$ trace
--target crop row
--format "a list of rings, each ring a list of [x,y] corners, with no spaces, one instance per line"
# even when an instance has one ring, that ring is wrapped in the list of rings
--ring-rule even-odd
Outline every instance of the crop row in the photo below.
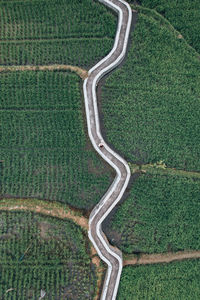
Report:
[[[95,286],[95,278],[87,251],[83,234],[80,228],[71,221],[64,221],[53,218],[43,217],[37,214],[17,212],[1,212],[0,235],[0,253],[1,257],[0,282],[0,296],[3,297],[7,290],[11,288],[14,289],[5,295],[5,299],[39,299],[41,288],[45,291],[48,299],[65,299],[65,297],[69,297],[75,293],[79,299],[91,299]]]
[[[76,0],[64,0],[48,1],[40,0],[38,1],[14,2],[7,2],[0,3],[0,12],[1,26],[0,39],[9,40],[25,39],[56,38],[83,37],[103,37],[105,36],[114,37],[116,25],[116,18],[112,17],[112,14],[101,4],[95,1],[87,0],[82,1]]]

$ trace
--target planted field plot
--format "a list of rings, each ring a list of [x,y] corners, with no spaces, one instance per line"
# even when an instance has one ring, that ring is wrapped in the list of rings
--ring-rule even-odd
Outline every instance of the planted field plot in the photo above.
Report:
[[[79,226],[70,221],[62,221],[55,218],[45,217],[37,214],[17,212],[0,212],[0,255],[1,259],[0,278],[0,299],[15,300],[39,299],[41,290],[46,292],[45,298],[50,299],[92,299],[94,294],[95,286],[95,273],[88,254],[85,238]],[[6,293],[10,288],[11,290]]]
[[[81,66],[90,66],[103,57],[111,50],[116,29],[117,18],[104,6],[96,1],[88,0],[81,1],[77,0],[38,0],[34,1],[0,1],[0,16],[1,20],[0,45],[0,64],[37,64],[56,63],[75,64]]]
[[[65,72],[40,72],[27,71],[23,72],[11,72],[1,74],[0,79],[1,90],[0,95],[1,103],[0,107],[1,123],[1,145],[0,149],[1,169],[1,194],[5,197],[9,196],[18,197],[31,197],[54,200],[64,202],[76,207],[89,209],[96,204],[101,196],[108,187],[111,181],[110,172],[105,166],[95,152],[90,147],[84,131],[83,116],[79,84],[80,80],[75,75]]]
[[[200,53],[200,35],[199,37],[200,26],[199,22],[200,16],[200,2],[197,0],[190,1],[186,0],[178,1],[174,0],[170,2],[166,0],[158,0],[154,1],[148,0],[141,0],[140,3],[145,7],[149,8],[154,9],[165,17],[176,29],[182,33],[183,37],[187,40],[189,44],[193,47]]]
[[[200,171],[200,120],[199,116],[200,112],[200,90],[199,79],[200,75],[199,60],[187,45],[184,40],[178,39],[175,32],[171,30],[161,22],[143,14],[139,14],[139,19],[132,37],[132,43],[125,64],[106,79],[105,87],[103,87],[102,105],[103,119],[105,126],[108,141],[130,161],[138,163],[153,163],[163,160],[167,166],[180,169]]]
[[[125,253],[143,252],[146,253],[156,253],[172,251],[174,252],[182,250],[200,250],[200,244],[199,230],[200,222],[199,214],[200,204],[200,181],[190,178],[184,178],[172,176],[146,175],[141,175],[135,182],[131,190],[128,198],[118,209],[111,223],[106,231],[107,235],[113,243],[119,247]]]
[[[148,266],[129,267],[125,267],[123,270],[117,300],[142,300],[144,299],[153,300],[157,299],[162,300],[170,299],[171,300],[177,299],[186,300],[198,300],[200,296],[200,288],[199,284],[200,278],[199,270],[200,266],[200,260],[191,260],[193,261],[172,262],[174,263]]]
[[[72,38],[74,39],[56,40],[47,40],[45,41],[41,40],[37,41],[17,41],[8,43],[6,42],[0,42],[0,48],[1,52],[0,63],[2,65],[45,65],[57,63],[60,64],[68,64],[72,65],[88,67],[93,65],[109,52],[112,47],[113,41],[109,38],[100,39],[96,38],[91,39],[89,38],[80,39],[82,38]]]

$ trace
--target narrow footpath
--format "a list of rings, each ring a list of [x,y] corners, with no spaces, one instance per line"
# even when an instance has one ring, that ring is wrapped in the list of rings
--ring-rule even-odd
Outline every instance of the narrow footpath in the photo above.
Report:
[[[101,296],[101,300],[112,300],[116,299],[123,263],[122,260],[122,253],[118,249],[111,246],[102,231],[101,227],[102,223],[114,207],[120,200],[124,193],[129,181],[131,173],[127,162],[110,148],[103,139],[100,129],[97,101],[96,87],[99,81],[105,74],[109,72],[122,62],[126,53],[132,18],[132,11],[128,3],[122,0],[98,0],[118,13],[118,26],[116,34],[114,46],[111,52],[91,69],[89,70],[87,79],[85,79],[83,87],[88,130],[89,136],[94,148],[104,160],[108,162],[116,171],[116,176],[113,183],[98,204],[91,213],[89,220],[89,228],[88,235],[96,250],[100,257],[108,266]]]

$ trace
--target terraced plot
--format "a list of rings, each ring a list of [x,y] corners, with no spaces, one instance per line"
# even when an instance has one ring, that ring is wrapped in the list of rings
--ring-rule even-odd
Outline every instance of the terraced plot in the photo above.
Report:
[[[105,125],[107,140],[124,155],[127,160],[138,163],[154,163],[163,159],[167,166],[185,170],[200,171],[200,138],[199,134],[200,126],[200,121],[199,117],[200,109],[200,100],[199,96],[200,92],[199,79],[200,75],[199,62],[198,58],[185,41],[178,38],[176,32],[163,23],[162,18],[160,21],[144,14],[139,14],[137,25],[132,37],[132,42],[127,59],[123,66],[107,78],[103,88],[102,103],[103,122]]]
[[[92,38],[83,38],[85,39],[78,38],[68,39],[29,41],[1,42],[0,43],[1,56],[0,57],[0,65],[36,65],[63,64],[67,64],[79,66],[88,67],[94,64],[95,62],[100,60],[103,56],[107,54],[112,47],[113,41],[109,38]]]
[[[144,299],[153,300],[157,299],[162,300],[170,299],[171,300],[177,299],[186,300],[199,300],[200,291],[199,282],[200,278],[199,274],[200,260],[194,260],[190,261],[175,262],[168,264],[152,265],[150,266],[126,267],[123,269],[119,291],[117,299],[120,300],[142,300]]]
[[[94,268],[89,257],[88,251],[84,235],[79,226],[70,221],[62,221],[55,218],[47,217],[32,213],[12,212],[0,212],[0,254],[1,258],[0,281],[0,295],[1,299],[11,300],[20,299],[39,299],[41,291],[41,289],[46,292],[46,298],[51,299],[93,299],[96,283]]]
[[[183,37],[187,40],[189,44],[193,47],[200,53],[200,38],[199,34],[200,28],[199,22],[200,14],[200,2],[197,0],[190,1],[186,0],[177,1],[175,0],[170,1],[164,0],[158,0],[154,1],[148,0],[141,0],[140,3],[145,7],[149,7],[150,9],[154,9],[158,12],[162,14],[176,29],[182,33]]]
[[[32,1],[29,0],[25,1],[0,1],[0,16],[1,20],[0,47],[0,65],[4,64],[19,64],[51,64],[56,63],[61,64],[70,64],[88,67],[92,65],[106,55],[112,47],[113,41],[115,34],[117,19],[101,4],[96,1],[86,0],[82,1],[76,0],[36,0]]]
[[[200,204],[200,183],[199,179],[187,178],[175,176],[170,176],[150,175],[141,175],[134,183],[131,189],[129,197],[125,201],[118,209],[114,216],[112,221],[106,228],[106,233],[112,242],[116,245],[125,253],[156,253],[172,251],[174,252],[182,250],[200,250],[199,230],[200,222],[199,214]]]
[[[64,202],[76,207],[89,209],[95,205],[101,196],[108,187],[111,181],[110,172],[104,164],[89,146],[89,142],[85,136],[80,90],[79,86],[80,82],[77,76],[66,72],[51,72],[47,71],[43,72],[26,71],[24,72],[14,72],[2,73],[0,77],[0,82],[1,89],[0,96],[1,102],[0,106],[1,122],[1,148],[0,152],[1,162],[1,197],[11,196],[16,197],[32,197],[59,201]]]

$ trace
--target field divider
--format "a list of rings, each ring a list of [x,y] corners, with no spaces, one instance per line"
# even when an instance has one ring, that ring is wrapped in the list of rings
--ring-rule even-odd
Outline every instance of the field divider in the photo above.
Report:
[[[55,202],[51,201],[53,202],[48,201],[28,198],[29,199],[7,198],[0,200],[0,211],[4,210],[7,211],[31,211],[36,213],[40,213],[46,215],[59,218],[62,219],[70,219],[80,226],[85,230],[88,230],[89,226],[88,223],[88,219],[83,216],[80,211],[76,210],[78,209],[72,210],[74,209],[68,206],[68,205]]]
[[[74,72],[84,80],[85,79],[88,77],[88,71],[79,67],[70,65],[66,65],[56,64],[54,65],[41,65],[35,66],[29,65],[11,66],[0,66],[0,73],[5,72],[28,71],[69,71]]]
[[[200,250],[193,250],[188,251],[183,251],[164,253],[149,254],[133,255],[124,255],[124,261],[123,265],[125,266],[130,265],[143,265],[150,264],[165,263],[169,263],[174,261],[178,261],[188,259],[196,259],[200,258]]]
[[[164,162],[160,161],[161,162],[152,163],[143,165],[139,165],[131,163],[128,163],[131,171],[131,174],[139,173],[144,174],[158,175],[163,176],[176,176],[188,178],[196,178],[200,179],[200,172],[183,170],[181,169],[171,168],[166,166]]]

